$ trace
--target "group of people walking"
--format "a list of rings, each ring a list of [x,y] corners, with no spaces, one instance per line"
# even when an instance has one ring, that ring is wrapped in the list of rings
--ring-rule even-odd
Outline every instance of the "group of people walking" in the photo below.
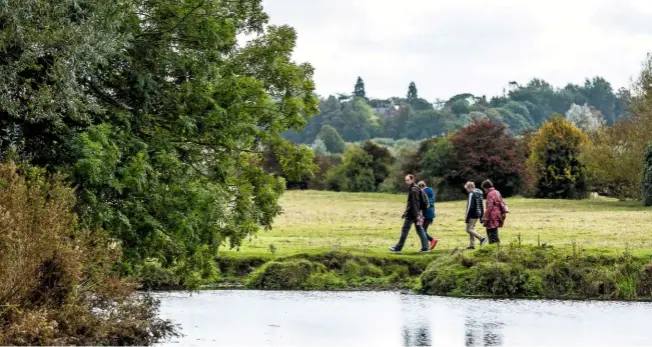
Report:
[[[490,180],[485,180],[481,186],[482,190],[477,189],[474,182],[467,182],[464,187],[468,194],[465,217],[466,231],[469,235],[469,245],[466,249],[475,249],[475,240],[479,241],[480,246],[484,245],[487,241],[491,244],[500,242],[498,233],[498,229],[503,226],[506,215],[509,211],[500,193]],[[428,229],[435,219],[435,192],[422,181],[417,184],[413,175],[406,175],[405,182],[409,187],[407,205],[402,217],[404,221],[399,240],[395,246],[388,249],[393,252],[401,252],[405,244],[409,232],[413,224],[421,243],[421,248],[418,252],[430,252],[439,241],[428,233]],[[479,220],[487,230],[487,237],[481,236],[475,229]],[[483,203],[483,197],[486,193],[486,208]]]

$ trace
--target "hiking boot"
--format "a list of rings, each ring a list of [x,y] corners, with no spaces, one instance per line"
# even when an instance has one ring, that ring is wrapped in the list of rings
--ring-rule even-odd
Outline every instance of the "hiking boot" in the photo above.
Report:
[[[438,240],[434,238],[430,241],[430,250],[431,250],[435,248],[438,242]]]
[[[419,253],[426,253],[432,251],[429,249],[422,249],[417,252]]]
[[[474,246],[470,246],[465,249],[469,250],[473,250],[476,248]]]
[[[487,238],[482,238],[480,241],[480,246],[482,246],[487,242]]]
[[[400,253],[402,251],[400,250],[395,247],[389,247],[389,250],[392,252],[396,253]]]

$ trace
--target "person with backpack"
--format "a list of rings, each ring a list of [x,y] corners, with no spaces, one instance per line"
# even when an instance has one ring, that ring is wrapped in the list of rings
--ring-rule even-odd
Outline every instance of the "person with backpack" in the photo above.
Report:
[[[470,239],[470,245],[466,249],[475,249],[475,239],[477,238],[480,242],[480,246],[482,246],[486,243],[487,239],[479,235],[475,229],[478,220],[482,218],[484,214],[483,197],[483,192],[479,189],[476,188],[475,183],[470,181],[465,184],[465,188],[468,194],[468,199],[467,204],[465,221],[466,225],[466,231],[469,235]]]
[[[426,237],[422,226],[423,218],[422,211],[427,208],[427,200],[423,198],[425,196],[419,187],[415,184],[413,175],[407,175],[404,180],[409,187],[409,190],[406,209],[401,217],[405,219],[401,230],[401,234],[398,242],[395,247],[390,247],[389,250],[393,252],[401,252],[407,238],[407,236],[412,225],[414,225],[418,236],[421,242],[421,248],[419,252],[429,252],[428,241]]]
[[[438,240],[428,234],[428,229],[434,221],[435,217],[435,193],[433,189],[427,186],[424,181],[420,181],[418,184],[419,187],[426,196],[425,197],[428,201],[428,205],[425,211],[422,212],[424,219],[423,227],[425,235],[429,243],[429,247],[432,251],[437,244]]]
[[[490,180],[486,180],[482,183],[482,187],[487,196],[485,213],[482,219],[483,224],[487,230],[488,239],[490,244],[500,243],[498,232],[498,228],[503,227],[506,215],[509,211],[499,191],[494,188],[493,184]]]

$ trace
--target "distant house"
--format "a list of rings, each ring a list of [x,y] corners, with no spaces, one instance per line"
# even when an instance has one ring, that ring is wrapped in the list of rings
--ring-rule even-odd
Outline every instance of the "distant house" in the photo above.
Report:
[[[393,117],[397,115],[399,110],[399,105],[397,105],[392,102],[391,103],[383,105],[379,105],[376,107],[372,108],[373,112],[376,114],[385,118],[389,118]]]

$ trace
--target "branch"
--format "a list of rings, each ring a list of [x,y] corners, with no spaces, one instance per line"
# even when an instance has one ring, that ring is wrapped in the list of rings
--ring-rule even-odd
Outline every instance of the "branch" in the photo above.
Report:
[[[177,28],[184,22],[197,10],[203,6],[204,6],[205,0],[202,0],[198,5],[194,7],[187,13],[173,26],[169,29],[164,31],[159,32],[155,32],[145,33],[138,35],[135,36],[137,37],[145,36],[148,35],[158,35],[166,33],[169,33],[173,31]]]
[[[109,102],[114,105],[122,108],[129,111],[133,111],[134,109],[128,105],[124,104],[103,92],[100,88],[90,81],[87,85],[94,92],[101,98]]]

